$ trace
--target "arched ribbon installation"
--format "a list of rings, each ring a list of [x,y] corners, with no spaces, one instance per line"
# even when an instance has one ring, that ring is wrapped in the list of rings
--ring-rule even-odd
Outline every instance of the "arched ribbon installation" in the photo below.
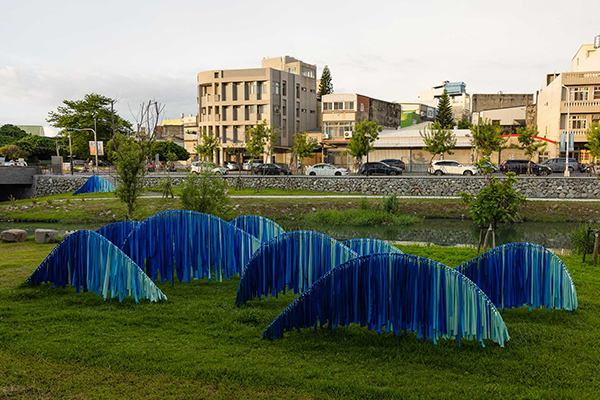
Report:
[[[78,189],[72,195],[76,195],[84,193],[103,192],[115,192],[115,186],[110,182],[104,178],[96,175],[93,175]]]
[[[139,224],[139,221],[123,221],[105,225],[95,231],[105,237],[118,247],[120,248],[123,244],[125,240],[131,233]]]
[[[484,291],[498,308],[529,306],[539,308],[575,310],[578,306],[576,290],[571,277],[566,266],[560,258],[542,246],[528,243],[510,243],[495,248],[457,267],[458,271],[468,277]]]
[[[293,231],[281,235],[263,244],[246,266],[239,285],[236,300],[236,307],[256,297],[260,299],[265,295],[271,295],[276,296],[287,289],[292,290],[297,294],[302,292],[327,272],[350,259],[357,257],[356,253],[341,243],[330,237],[317,232],[309,231]]]
[[[378,239],[364,238],[359,239],[353,239],[347,240],[342,243],[347,246],[354,251],[360,256],[362,256],[379,253],[393,253],[404,254],[402,251],[386,242]]]
[[[66,237],[62,242],[58,244],[27,280],[28,284],[40,284],[45,281],[64,288],[68,284],[76,288],[77,292],[84,291],[89,291],[103,296],[104,299],[118,297],[121,302],[125,296],[133,296],[137,302],[141,299],[148,299],[152,301],[166,300],[167,298],[147,275],[128,257],[116,246],[103,236],[93,231],[85,230],[80,230]]]
[[[241,274],[244,266],[260,246],[260,241],[253,236],[233,226],[226,221],[208,214],[182,210],[172,210],[156,214],[141,222],[128,237],[122,247],[123,251],[133,259],[155,282],[158,278],[162,281],[169,280],[174,283],[175,275],[179,281],[188,282],[192,279],[214,278],[218,281]]]
[[[490,339],[503,347],[509,336],[501,315],[484,293],[472,282],[458,271],[431,260],[404,254],[375,254],[351,260],[327,273],[303,293],[267,327],[263,334],[264,338],[280,338],[285,331],[327,325],[329,329],[356,324],[381,333],[387,331],[397,335],[402,332],[417,332],[419,337],[429,338],[436,342],[439,338],[474,339],[483,343],[483,339]]]
[[[262,242],[266,242],[286,232],[282,227],[275,222],[265,217],[253,215],[245,215],[233,219],[230,223],[234,226],[256,237]]]

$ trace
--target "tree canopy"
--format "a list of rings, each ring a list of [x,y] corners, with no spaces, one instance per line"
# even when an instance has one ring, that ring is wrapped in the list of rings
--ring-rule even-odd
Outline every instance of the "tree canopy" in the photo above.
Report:
[[[196,148],[199,156],[210,161],[213,161],[214,151],[220,146],[220,139],[216,134],[212,134],[208,133],[206,129],[203,129],[201,140],[201,142]]]
[[[301,159],[311,156],[318,144],[317,141],[308,138],[306,132],[299,132],[294,135],[294,143],[291,148],[292,153],[296,155],[300,161]]]
[[[377,139],[379,134],[382,130],[382,127],[376,123],[365,119],[361,122],[357,123],[352,136],[347,146],[347,150],[350,155],[354,157],[357,163],[373,149],[372,143]]]
[[[323,69],[318,90],[318,96],[321,97],[325,95],[330,94],[334,92],[331,73],[329,68],[326,64]]]
[[[247,152],[251,154],[252,158],[257,158],[265,152],[269,152],[277,140],[277,132],[274,127],[267,127],[266,121],[259,123],[257,122],[255,127],[249,128],[245,133],[246,148]]]
[[[10,124],[6,124],[0,127],[0,147],[12,144],[26,136],[28,136],[26,132],[16,126]]]
[[[28,135],[13,143],[24,151],[29,162],[40,160],[49,160],[54,155],[56,155],[56,141],[60,138],[55,138],[33,135]]]
[[[173,142],[169,141],[156,141],[152,143],[151,152],[151,157],[154,157],[155,154],[159,154],[159,161],[168,161],[179,160],[186,160],[190,157],[189,153],[186,149],[179,145]]]
[[[596,122],[596,123],[592,124],[586,133],[588,143],[586,145],[590,152],[591,158],[590,162],[592,163],[596,162],[593,160],[600,157],[600,123]]]
[[[449,97],[445,88],[439,100],[437,110],[436,121],[440,124],[442,128],[453,128],[455,124],[454,121],[453,112]]]
[[[541,152],[545,151],[547,146],[547,142],[540,140],[536,138],[539,133],[535,127],[522,127],[517,129],[518,138],[519,146],[524,152],[528,159],[528,175],[531,174],[531,165],[533,157]]]
[[[473,125],[471,128],[471,140],[473,147],[475,147],[478,153],[482,154],[484,158],[489,160],[489,158],[493,152],[499,152],[504,146],[508,139],[501,137],[501,130],[500,126],[491,123],[489,119],[481,122],[477,125]]]
[[[59,128],[73,128],[77,129],[94,128],[94,120],[96,119],[97,140],[106,142],[113,137],[114,133],[128,134],[132,131],[132,126],[130,122],[120,117],[114,109],[115,100],[95,93],[85,94],[84,100],[64,100],[62,105],[58,106],[56,111],[50,111],[46,120],[53,126]],[[88,141],[93,139],[93,133],[90,131],[71,131],[73,152],[75,157],[84,158],[89,157],[89,150]],[[63,130],[60,135],[67,136],[67,132]]]
[[[430,163],[436,155],[443,155],[444,153],[453,154],[451,150],[456,147],[456,139],[453,130],[443,128],[439,122],[435,121],[429,128],[425,128],[424,132],[418,132],[423,139],[425,145],[424,150],[428,151],[432,156]]]

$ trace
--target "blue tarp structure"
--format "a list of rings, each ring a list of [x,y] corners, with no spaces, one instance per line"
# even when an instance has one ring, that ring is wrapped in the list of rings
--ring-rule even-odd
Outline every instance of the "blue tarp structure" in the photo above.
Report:
[[[115,186],[106,179],[96,175],[93,175],[78,189],[72,194],[76,195],[84,193],[105,192],[115,192]]]

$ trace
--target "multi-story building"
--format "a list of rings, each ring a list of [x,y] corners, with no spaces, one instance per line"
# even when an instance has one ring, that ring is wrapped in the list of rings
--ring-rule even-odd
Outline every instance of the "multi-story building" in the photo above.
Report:
[[[557,142],[555,146],[548,146],[549,157],[565,156],[566,132],[570,134],[570,157],[574,157],[581,162],[589,162],[589,153],[586,147],[587,140],[586,131],[594,124],[600,122],[600,34],[595,39],[593,44],[585,44],[581,46],[571,61],[571,72],[547,74],[544,79],[543,86],[538,95],[537,104],[537,127],[540,135]]]
[[[200,132],[206,131],[220,138],[220,145],[214,161],[220,164],[232,157],[230,149],[245,148],[245,131],[263,120],[270,127],[274,127],[277,132],[277,140],[271,152],[273,162],[289,163],[288,149],[293,145],[293,135],[298,132],[314,129],[317,125],[316,66],[308,64],[289,56],[281,58],[263,59],[262,68],[231,70],[214,70],[198,73],[198,92],[199,126]]]
[[[466,91],[466,84],[463,82],[451,82],[445,81],[442,85],[434,86],[430,90],[420,91],[419,94],[419,102],[426,105],[437,108],[439,100],[445,88],[449,96],[455,121],[460,121],[464,116],[469,117],[470,113],[470,96]]]
[[[503,132],[508,133],[516,133],[517,128],[534,124],[534,118],[529,114],[533,114],[534,94],[507,94],[500,92],[496,94],[472,94],[472,112],[471,121],[475,125],[483,121],[489,120],[490,122],[501,126]]]
[[[436,114],[437,108],[425,104],[417,103],[400,103],[402,111],[401,126],[403,128],[412,126],[421,123],[431,121],[435,121]]]
[[[190,115],[189,117],[185,117],[182,112],[181,118],[173,119],[165,119],[158,128],[155,135],[155,139],[161,141],[171,141],[185,148],[190,155],[190,160],[195,159],[197,155],[196,147],[198,144],[199,137],[198,132],[198,125],[197,116]]]
[[[322,141],[323,151],[327,161],[339,165],[346,165],[349,157],[344,157],[344,153],[351,138],[357,122],[365,120],[372,121],[380,125],[385,129],[398,129],[401,125],[402,109],[400,104],[380,100],[354,93],[335,93],[322,96]]]

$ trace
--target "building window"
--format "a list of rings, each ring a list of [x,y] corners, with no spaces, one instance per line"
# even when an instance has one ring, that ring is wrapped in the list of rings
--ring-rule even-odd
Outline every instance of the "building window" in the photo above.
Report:
[[[300,85],[298,84],[296,84],[296,97],[299,98],[300,98]]]
[[[596,100],[600,99],[600,86],[595,86],[594,89],[594,99]]]
[[[286,113],[286,107],[287,103],[286,99],[283,99],[283,102],[282,111],[284,115],[288,115]]]
[[[345,109],[348,110],[353,110],[354,108],[354,102],[345,102]]]
[[[574,115],[572,116],[571,117],[571,129],[574,130],[585,130],[587,127],[587,123],[586,116],[578,115]]]
[[[315,90],[314,89],[310,89],[310,93],[315,93]]]
[[[298,101],[296,104],[296,117],[299,117],[300,111],[300,104]]]
[[[276,105],[273,106],[274,113],[278,113],[276,114],[280,113],[280,106]]]
[[[214,73],[214,78],[219,78],[219,73],[217,72]]]
[[[256,92],[256,82],[251,82],[250,85],[250,94],[255,94]]]
[[[301,67],[301,75],[311,78],[315,78],[315,73],[314,69],[309,68],[302,66]]]
[[[274,82],[274,94],[279,95],[280,93],[280,83],[278,82]]]
[[[310,110],[311,115],[312,114],[315,114],[315,110]]]
[[[334,102],[334,110],[343,110],[344,106],[344,103],[342,102]]]
[[[286,81],[284,81],[286,80],[282,81],[282,95],[285,96],[286,96]]]
[[[300,122],[298,119],[296,122],[296,132],[299,132],[300,130]]]
[[[365,111],[364,103],[361,103],[360,106],[360,111],[363,112]]]
[[[587,101],[589,97],[588,94],[588,88],[586,87],[574,87],[576,88],[571,88],[571,100],[574,101]]]
[[[287,133],[287,121],[288,120],[284,119],[282,121],[282,126],[283,136],[286,137]]]
[[[265,82],[257,82],[257,93],[260,94],[266,94],[268,93],[267,88],[267,83]]]
[[[264,105],[258,105],[257,109],[258,113],[266,113],[267,109],[265,108],[268,106]]]

